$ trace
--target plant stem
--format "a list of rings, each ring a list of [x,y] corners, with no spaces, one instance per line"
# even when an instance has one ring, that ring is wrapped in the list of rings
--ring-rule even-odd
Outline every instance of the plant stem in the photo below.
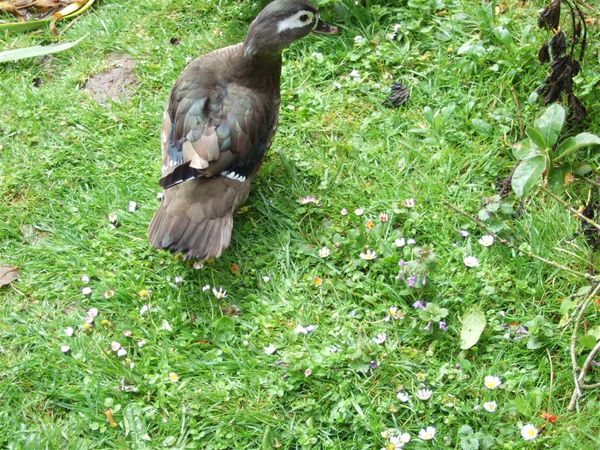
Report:
[[[578,211],[573,208],[566,202],[544,186],[540,186],[540,188],[569,211],[574,214],[581,219],[593,226],[598,230],[600,230],[600,224],[599,224],[585,216]]]
[[[557,269],[562,270],[591,281],[595,281],[596,277],[586,273],[579,272],[538,255],[530,251],[519,248],[506,239],[500,237],[482,222],[478,219],[471,216],[470,215],[444,200],[441,201],[446,206],[474,222],[492,236],[504,245],[529,257],[535,259],[544,263]]]

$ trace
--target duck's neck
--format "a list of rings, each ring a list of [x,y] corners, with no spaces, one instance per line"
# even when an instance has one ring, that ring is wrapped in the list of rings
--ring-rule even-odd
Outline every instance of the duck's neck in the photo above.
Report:
[[[256,87],[266,86],[267,87],[274,85],[279,86],[282,63],[282,57],[280,52],[271,53],[269,52],[258,52],[256,53],[246,52],[246,43],[244,43],[243,50],[243,56],[238,73],[238,78],[246,80],[251,80],[252,84]]]

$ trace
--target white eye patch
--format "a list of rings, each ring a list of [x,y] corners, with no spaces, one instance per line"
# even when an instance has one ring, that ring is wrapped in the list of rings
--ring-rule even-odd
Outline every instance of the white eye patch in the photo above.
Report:
[[[310,11],[305,10],[299,11],[293,15],[277,23],[277,31],[280,33],[285,30],[305,27],[310,24],[311,24],[314,18],[314,13]]]

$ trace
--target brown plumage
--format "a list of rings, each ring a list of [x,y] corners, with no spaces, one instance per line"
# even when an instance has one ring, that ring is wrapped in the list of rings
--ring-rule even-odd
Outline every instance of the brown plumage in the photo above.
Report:
[[[293,41],[314,31],[332,34],[338,30],[320,21],[316,8],[303,0],[276,0],[268,5],[251,24],[246,40],[242,43],[214,51],[195,60],[186,68],[173,87],[164,111],[161,141],[163,158],[161,185],[165,190],[160,206],[149,227],[148,234],[152,246],[183,254],[185,258],[207,259],[220,256],[230,243],[234,211],[248,196],[251,181],[258,170],[274,135],[277,124],[280,94],[281,51]]]

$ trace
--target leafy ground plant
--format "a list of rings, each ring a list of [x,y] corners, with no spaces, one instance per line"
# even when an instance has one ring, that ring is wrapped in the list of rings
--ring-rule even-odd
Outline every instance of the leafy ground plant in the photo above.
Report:
[[[572,156],[578,150],[586,147],[600,145],[600,137],[592,133],[584,132],[558,142],[559,137],[565,121],[565,110],[560,104],[551,104],[540,117],[535,120],[533,126],[527,129],[528,139],[518,144],[513,147],[513,155],[520,161],[512,177],[512,186],[515,193],[518,197],[522,197],[541,181],[550,186],[553,190],[560,191],[573,180],[573,173]]]

